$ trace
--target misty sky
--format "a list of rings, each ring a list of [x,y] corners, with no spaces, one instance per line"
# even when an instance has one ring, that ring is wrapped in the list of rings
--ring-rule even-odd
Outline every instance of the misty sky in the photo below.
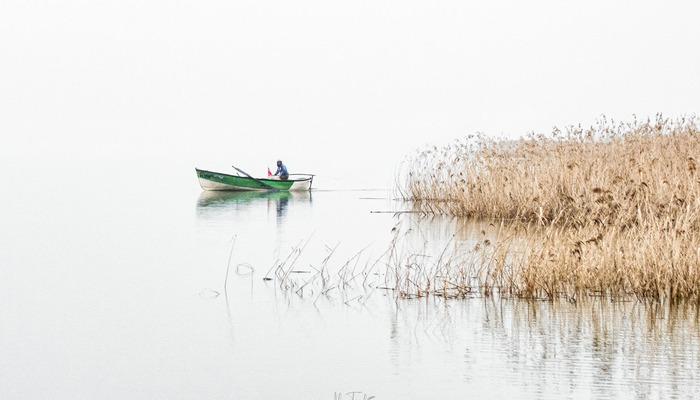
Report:
[[[200,166],[238,164],[260,172],[280,157],[297,170],[335,175],[371,172],[392,175],[391,168],[410,150],[430,142],[441,143],[479,130],[492,135],[518,136],[532,130],[549,131],[553,125],[594,121],[601,113],[620,119],[662,112],[670,116],[697,113],[700,105],[700,6],[691,1],[583,1],[325,1],[197,1],[1,0],[0,5],[0,157],[9,160],[141,160],[174,159]]]

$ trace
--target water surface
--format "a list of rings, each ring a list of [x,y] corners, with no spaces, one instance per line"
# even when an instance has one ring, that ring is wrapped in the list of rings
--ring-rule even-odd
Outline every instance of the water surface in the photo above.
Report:
[[[689,307],[648,306],[634,302],[585,301],[575,304],[478,298],[446,302],[439,299],[396,300],[391,292],[361,285],[322,294],[313,284],[298,292],[262,278],[274,275],[274,265],[305,245],[294,267],[294,282],[304,282],[332,251],[325,267],[338,283],[337,271],[361,250],[356,272],[386,249],[397,223],[414,230],[405,242],[419,250],[438,249],[456,233],[454,240],[467,243],[478,240],[482,227],[439,218],[418,220],[417,216],[370,212],[402,209],[388,191],[320,190],[309,193],[200,193],[191,166],[121,165],[84,166],[63,164],[7,169],[0,214],[3,225],[0,237],[0,399],[330,399],[374,396],[378,399],[422,398],[629,399],[700,398],[700,343],[697,308]]]

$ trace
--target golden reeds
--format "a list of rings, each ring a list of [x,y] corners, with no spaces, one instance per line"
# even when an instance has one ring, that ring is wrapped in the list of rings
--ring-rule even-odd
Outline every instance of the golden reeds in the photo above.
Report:
[[[582,294],[662,299],[700,299],[700,176],[697,165],[700,154],[700,132],[694,118],[671,120],[658,115],[655,119],[620,124],[604,119],[591,128],[571,127],[563,131],[555,129],[551,135],[532,135],[517,141],[491,141],[479,136],[441,148],[435,148],[419,153],[412,162],[403,189],[406,198],[412,200],[418,210],[467,218],[485,218],[507,222],[510,231],[518,232],[518,240],[526,242],[518,256],[503,254],[490,268],[490,277],[519,295],[551,298],[561,295],[573,299]],[[507,235],[493,248],[511,248],[510,243],[517,235]]]

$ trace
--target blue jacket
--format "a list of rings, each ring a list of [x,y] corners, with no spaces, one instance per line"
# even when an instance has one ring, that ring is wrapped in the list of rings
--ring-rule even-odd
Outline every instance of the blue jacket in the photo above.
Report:
[[[289,176],[286,166],[283,164],[277,168],[277,170],[274,175],[277,176],[277,175],[282,176]]]

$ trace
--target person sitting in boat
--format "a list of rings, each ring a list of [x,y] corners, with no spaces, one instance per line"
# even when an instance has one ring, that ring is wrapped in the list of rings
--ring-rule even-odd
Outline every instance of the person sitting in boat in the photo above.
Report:
[[[277,162],[277,170],[274,175],[279,176],[280,180],[287,180],[289,177],[288,171],[286,167],[282,162],[283,161],[279,160]]]

